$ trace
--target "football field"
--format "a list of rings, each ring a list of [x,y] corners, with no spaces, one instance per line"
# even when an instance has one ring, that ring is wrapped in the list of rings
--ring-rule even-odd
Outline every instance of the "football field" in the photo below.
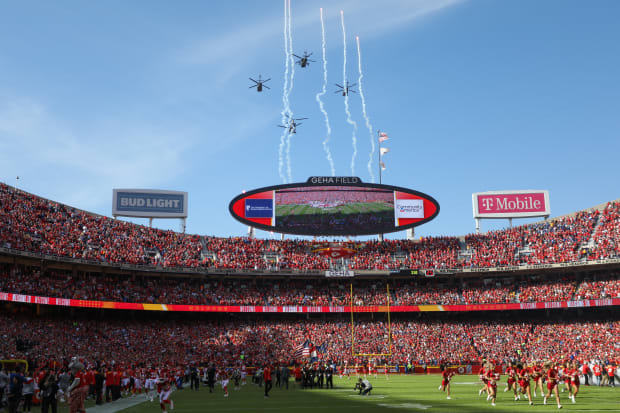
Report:
[[[534,406],[530,406],[523,400],[515,402],[511,393],[504,393],[505,381],[498,386],[498,396],[495,408],[485,400],[486,396],[478,396],[479,383],[476,376],[457,376],[453,378],[451,399],[447,400],[445,394],[437,389],[442,379],[438,376],[419,376],[391,376],[389,380],[382,376],[369,378],[373,388],[371,396],[360,396],[353,389],[355,381],[354,376],[350,380],[334,378],[335,389],[303,389],[295,388],[291,380],[288,390],[275,387],[271,390],[269,399],[264,399],[264,389],[249,382],[239,390],[229,387],[230,396],[224,399],[221,387],[217,385],[214,393],[210,394],[206,387],[201,387],[198,392],[187,389],[174,392],[171,397],[174,401],[174,413],[233,412],[294,412],[298,413],[313,412],[354,412],[358,413],[383,412],[484,412],[559,411],[554,400],[544,406],[542,397],[536,397]],[[594,412],[620,412],[620,388],[582,386],[575,405],[569,400],[566,393],[560,393],[563,411]],[[160,413],[159,403],[146,401],[122,411],[129,413]],[[111,412],[115,402],[105,406],[107,412]],[[144,395],[133,397],[142,399]]]

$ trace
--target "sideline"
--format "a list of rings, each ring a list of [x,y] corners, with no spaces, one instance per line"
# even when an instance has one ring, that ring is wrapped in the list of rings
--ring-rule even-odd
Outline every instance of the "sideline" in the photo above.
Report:
[[[102,405],[97,405],[90,407],[86,409],[88,413],[114,413],[143,403],[148,402],[143,393],[133,397],[124,397],[115,401],[110,403],[106,403]]]

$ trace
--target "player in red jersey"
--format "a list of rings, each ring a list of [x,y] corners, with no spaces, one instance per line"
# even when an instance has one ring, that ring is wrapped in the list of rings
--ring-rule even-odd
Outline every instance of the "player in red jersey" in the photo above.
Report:
[[[493,406],[495,406],[496,399],[497,393],[497,383],[500,379],[500,374],[495,372],[495,366],[493,362],[489,362],[487,366],[485,376],[487,380],[487,386],[489,394],[488,400],[490,398]]]
[[[224,393],[224,397],[227,398],[229,397],[228,388],[229,381],[230,379],[230,375],[228,371],[226,369],[222,368],[220,371],[219,376],[222,388]]]
[[[167,413],[166,408],[166,404],[170,404],[170,410],[174,410],[174,403],[170,397],[172,390],[170,384],[170,380],[163,378],[158,379],[159,400],[160,406],[163,412],[163,413]]]
[[[576,361],[573,361],[569,366],[568,374],[570,383],[572,388],[572,394],[570,397],[572,403],[576,403],[575,398],[579,392],[580,384],[580,372]]]
[[[504,392],[511,390],[513,391],[515,401],[521,398],[520,397],[517,392],[517,369],[514,362],[509,366],[507,367],[505,372],[507,376],[507,383]]]
[[[530,381],[531,376],[530,369],[526,368],[521,364],[516,365],[516,373],[519,385],[521,389],[521,393],[526,395],[528,399],[530,405],[533,405],[533,399],[532,401]]]
[[[455,372],[450,370],[448,367],[444,366],[443,370],[442,371],[442,380],[440,390],[446,392],[447,396],[446,399],[451,399],[450,394],[450,381],[453,376],[454,376]]]
[[[551,362],[546,362],[542,370],[546,373],[547,381],[547,393],[544,397],[544,404],[546,405],[548,399],[552,392],[555,394],[556,402],[557,400],[558,409],[562,408],[559,397],[558,387],[559,377],[558,372],[556,368],[555,363]]]

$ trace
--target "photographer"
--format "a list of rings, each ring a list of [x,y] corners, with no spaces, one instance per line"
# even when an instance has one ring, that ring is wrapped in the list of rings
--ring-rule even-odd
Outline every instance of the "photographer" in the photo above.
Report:
[[[359,388],[359,395],[370,395],[370,393],[372,389],[372,384],[366,379],[359,378],[358,383],[356,383],[354,390],[358,390]]]
[[[43,378],[40,383],[41,397],[41,413],[48,413],[48,410],[51,406],[51,413],[57,413],[57,401],[56,394],[59,389],[58,380],[54,372],[47,372]]]

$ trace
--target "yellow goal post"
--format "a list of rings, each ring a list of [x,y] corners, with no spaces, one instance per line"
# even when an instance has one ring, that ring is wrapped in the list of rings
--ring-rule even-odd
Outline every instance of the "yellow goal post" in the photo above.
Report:
[[[353,294],[353,283],[350,286],[350,302],[351,324],[351,349],[353,357],[369,357],[388,356],[392,356],[392,339],[391,332],[390,309],[390,301],[389,284],[386,285],[387,307],[388,335],[388,345],[389,353],[355,353],[355,336],[354,317]]]

